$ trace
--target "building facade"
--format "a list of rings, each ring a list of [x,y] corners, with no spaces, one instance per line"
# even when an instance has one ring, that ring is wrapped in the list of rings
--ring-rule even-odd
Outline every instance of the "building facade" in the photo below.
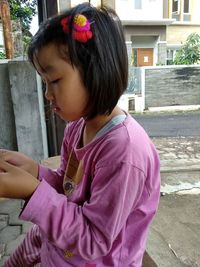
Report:
[[[174,59],[176,51],[180,48],[187,38],[191,33],[198,33],[200,36],[200,0],[164,0],[165,9],[164,10],[164,18],[175,19],[173,23],[167,27],[167,63]]]
[[[139,67],[142,66],[165,65],[166,61],[167,52],[166,48],[167,44],[166,35],[167,37],[167,26],[173,22],[173,19],[163,17],[163,1],[159,0],[116,0],[116,11],[122,21],[124,28],[125,37],[127,41],[131,43],[132,49],[132,65]]]

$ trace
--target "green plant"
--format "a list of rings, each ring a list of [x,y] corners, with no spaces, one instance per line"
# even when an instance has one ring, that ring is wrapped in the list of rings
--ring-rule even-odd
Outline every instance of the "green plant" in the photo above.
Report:
[[[20,21],[22,28],[23,33],[27,35],[30,35],[29,31],[30,29],[30,25],[33,17],[36,13],[37,5],[37,0],[20,0],[22,1],[16,0],[9,0],[10,9],[11,17],[12,20],[20,20]]]
[[[157,61],[156,66],[164,66],[166,64],[159,62],[158,63]]]
[[[174,64],[179,65],[186,65],[198,63],[200,60],[200,35],[196,33],[193,33],[189,35],[186,41],[183,45],[181,49],[176,52],[175,61],[174,59]]]
[[[0,51],[0,59],[5,59],[6,57],[5,53]]]
[[[16,22],[12,24],[13,28],[13,32],[17,31],[18,29],[20,26],[22,33],[22,40],[23,44],[18,46],[16,50],[15,52],[15,56],[20,56],[25,55],[32,35],[30,32],[30,26],[32,19],[36,13],[37,11],[37,0],[9,0],[10,12],[12,21]],[[23,51],[19,49],[18,50],[19,47],[23,47]],[[19,27],[17,23],[21,23]],[[20,39],[18,38],[19,43]]]
[[[25,36],[24,34],[23,38],[24,52],[25,56],[27,54],[27,50],[31,40],[31,37],[29,36]]]
[[[174,63],[174,61],[172,59],[167,61],[167,65],[173,65]]]

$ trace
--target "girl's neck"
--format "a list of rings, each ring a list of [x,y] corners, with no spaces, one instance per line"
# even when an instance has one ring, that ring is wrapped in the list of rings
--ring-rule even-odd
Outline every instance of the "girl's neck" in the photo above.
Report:
[[[109,115],[99,115],[92,119],[93,120],[86,121],[85,127],[84,129],[82,139],[83,137],[83,146],[84,146],[91,142],[95,136],[98,131],[103,127],[114,117],[118,115],[121,115],[125,113],[117,106],[113,109],[113,110],[111,114]]]

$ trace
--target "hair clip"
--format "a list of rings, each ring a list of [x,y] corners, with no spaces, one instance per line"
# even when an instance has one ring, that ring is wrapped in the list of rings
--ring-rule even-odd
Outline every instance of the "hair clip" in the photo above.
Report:
[[[73,26],[72,35],[74,39],[80,42],[84,43],[91,39],[93,34],[92,33],[90,30],[90,22],[85,16],[81,14],[78,14],[74,16],[73,22]],[[69,33],[69,29],[68,24],[71,18],[71,15],[70,17],[66,17],[61,20],[61,22],[62,28],[65,33]]]

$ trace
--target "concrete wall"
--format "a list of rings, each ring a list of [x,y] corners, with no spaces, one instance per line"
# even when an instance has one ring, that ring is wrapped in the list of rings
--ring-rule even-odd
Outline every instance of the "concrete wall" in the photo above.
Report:
[[[159,42],[158,43],[158,48],[157,46],[158,51],[157,53],[158,57],[156,63],[162,65],[166,65],[167,52],[166,45],[167,47],[167,43],[165,41],[161,42],[163,41]]]
[[[175,105],[200,105],[200,65],[195,65],[193,66],[174,66],[152,67],[145,67],[145,108],[148,109],[148,107],[159,107]]]
[[[10,84],[9,79],[8,66],[7,62],[3,62],[5,63],[0,63],[0,126],[0,148],[15,150],[17,149],[17,144],[15,126],[15,121],[13,108],[11,98]]]
[[[43,134],[44,116],[42,115],[39,103],[40,103],[37,78],[35,71],[29,63],[25,61],[9,61],[9,72],[11,87],[11,92],[14,111],[15,116],[16,130],[17,140],[18,146],[18,150],[32,157],[36,160],[39,160],[47,157],[47,145]]]
[[[8,64],[0,64],[0,122],[1,126],[0,137],[0,147],[20,151],[33,158],[36,160],[40,160],[45,158],[48,156],[47,147],[46,127],[43,108],[42,96],[39,79],[38,79],[35,71],[27,61],[9,61]]]

